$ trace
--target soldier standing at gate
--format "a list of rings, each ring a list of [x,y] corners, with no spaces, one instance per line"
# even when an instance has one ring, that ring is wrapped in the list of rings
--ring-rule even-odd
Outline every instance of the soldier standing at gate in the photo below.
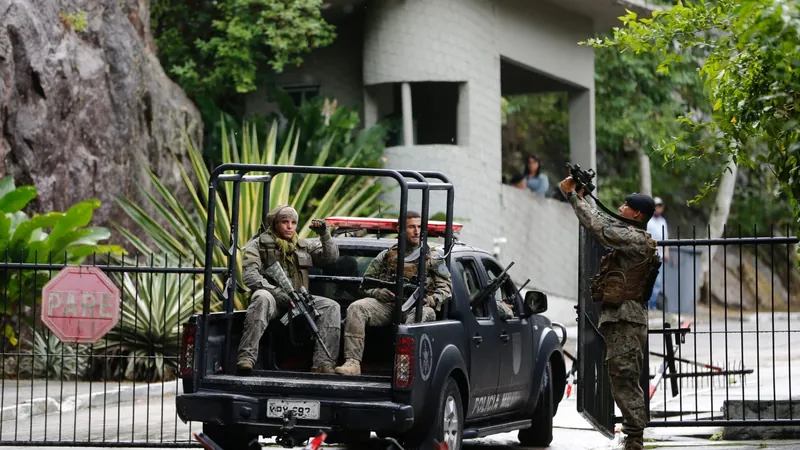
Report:
[[[257,359],[259,341],[269,322],[288,311],[290,300],[287,293],[264,277],[267,268],[277,260],[296,289],[302,286],[308,289],[309,282],[308,269],[313,265],[317,266],[337,262],[339,255],[338,247],[332,237],[325,221],[313,220],[310,229],[320,236],[319,242],[312,244],[303,239],[298,239],[296,232],[298,213],[294,208],[282,204],[267,214],[267,231],[255,237],[245,245],[243,259],[243,283],[253,292],[245,319],[243,333],[239,348],[237,367],[240,374],[250,374]],[[333,373],[338,356],[341,320],[339,303],[324,297],[314,296],[313,306],[320,314],[316,322],[325,345],[330,351],[332,358],[328,358],[322,347],[316,342],[313,355],[312,372]]]
[[[620,216],[640,224],[635,226],[595,210],[576,190],[576,182],[569,176],[559,184],[562,191],[568,198],[580,223],[587,229],[606,247],[611,248],[611,252],[602,258],[599,273],[592,281],[592,297],[595,302],[602,302],[599,324],[602,329],[606,345],[606,355],[612,395],[623,416],[623,432],[627,435],[624,449],[629,450],[643,450],[643,434],[648,420],[643,392],[640,385],[640,376],[643,369],[643,358],[647,349],[647,336],[648,316],[646,307],[660,264],[656,251],[656,243],[646,231],[646,225],[656,208],[652,197],[641,194],[629,194],[619,209]]]
[[[335,369],[336,373],[348,375],[357,375],[361,373],[361,361],[363,353],[366,326],[382,326],[391,324],[395,301],[395,294],[387,288],[379,288],[365,289],[361,288],[361,294],[367,296],[348,305],[344,336],[344,349],[345,363]],[[450,274],[445,262],[440,255],[432,257],[429,252],[426,256],[426,293],[422,322],[434,321],[437,313],[451,296],[452,287]],[[421,246],[421,217],[418,212],[407,211],[406,229],[407,249],[403,264],[404,277],[411,278],[418,273],[418,265],[420,258],[413,259],[413,254],[418,254]],[[364,273],[365,277],[377,278],[384,281],[393,281],[400,258],[397,243],[375,257]],[[404,313],[403,320],[407,323],[413,323],[415,319],[415,309],[413,308]]]

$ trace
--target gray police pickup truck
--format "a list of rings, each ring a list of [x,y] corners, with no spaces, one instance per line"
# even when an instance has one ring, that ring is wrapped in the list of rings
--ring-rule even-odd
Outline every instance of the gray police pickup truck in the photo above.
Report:
[[[548,446],[552,439],[552,422],[565,388],[566,374],[561,340],[546,317],[547,299],[543,293],[530,291],[523,297],[492,254],[453,240],[452,231],[460,227],[452,222],[452,185],[441,173],[397,172],[380,169],[335,169],[351,171],[393,172],[401,177],[435,177],[446,181],[429,186],[448,186],[448,216],[445,222],[427,222],[427,191],[423,198],[423,228],[431,238],[444,235],[453,286],[452,297],[436,321],[408,325],[400,323],[398,307],[394,325],[367,329],[361,376],[310,373],[313,339],[298,317],[285,327],[277,320],[269,325],[261,341],[259,358],[250,377],[236,375],[236,353],[246,311],[234,311],[229,300],[236,287],[229,285],[222,312],[209,312],[210,287],[203,313],[193,315],[183,329],[180,371],[185,391],[176,398],[178,415],[184,421],[203,422],[203,432],[224,449],[258,448],[257,437],[274,437],[285,447],[295,446],[322,431],[328,434],[327,442],[356,443],[369,438],[371,432],[400,442],[407,448],[433,448],[435,441],[447,443],[448,450],[460,450],[462,440],[516,430],[521,444],[528,446]],[[312,271],[310,292],[339,301],[343,320],[348,305],[359,298],[358,288],[365,269],[376,255],[399,241],[397,237],[381,237],[381,230],[392,230],[405,220],[406,197],[402,198],[400,219],[329,218],[328,223],[336,227],[340,258],[335,264]],[[215,179],[247,182],[246,170],[311,173],[317,170],[337,173],[331,168],[228,164],[212,173],[211,194]],[[505,302],[513,312],[513,318],[500,319],[496,302]],[[411,181],[407,188],[424,187],[428,182]],[[358,237],[347,235],[367,231],[378,236]],[[226,170],[238,170],[237,175],[221,175]],[[212,274],[206,267],[207,282]]]

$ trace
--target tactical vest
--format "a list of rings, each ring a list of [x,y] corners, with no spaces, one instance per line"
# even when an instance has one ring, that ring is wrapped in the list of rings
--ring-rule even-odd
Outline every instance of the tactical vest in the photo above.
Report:
[[[591,286],[592,299],[596,302],[601,302],[605,305],[615,307],[628,300],[647,302],[650,296],[661,265],[659,258],[655,250],[656,244],[652,238],[648,237],[647,253],[640,259],[632,263],[631,256],[621,254],[618,250],[613,250],[601,259],[599,273],[592,279]]]
[[[385,280],[392,279],[395,277],[399,259],[399,253],[396,246],[389,249],[385,257],[383,271],[380,277]],[[403,276],[408,279],[410,279],[418,275],[418,263],[407,263],[403,262]],[[435,283],[430,277],[426,277],[426,288],[429,293]],[[431,261],[430,256],[430,247],[429,251],[426,255],[426,268],[430,268]]]
[[[297,269],[293,281],[294,288],[298,289],[302,286],[309,289],[309,279],[308,275],[309,269],[313,264],[312,256],[308,251],[307,241],[304,239],[298,239],[295,248],[294,261]],[[281,259],[273,237],[268,233],[262,233],[259,238],[259,245],[258,247],[262,262],[262,276],[269,279],[266,275],[266,269],[272,264]],[[288,276],[289,272],[283,267]]]

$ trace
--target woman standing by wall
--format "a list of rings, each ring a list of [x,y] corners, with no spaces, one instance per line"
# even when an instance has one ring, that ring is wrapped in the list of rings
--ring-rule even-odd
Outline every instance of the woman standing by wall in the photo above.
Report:
[[[525,185],[528,189],[537,194],[544,199],[549,191],[549,180],[545,174],[541,173],[540,162],[539,158],[533,154],[529,154],[526,160],[525,170],[523,172],[525,180]]]

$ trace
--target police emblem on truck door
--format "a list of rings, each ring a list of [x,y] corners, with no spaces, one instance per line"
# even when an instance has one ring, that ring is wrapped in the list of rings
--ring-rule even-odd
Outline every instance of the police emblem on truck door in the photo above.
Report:
[[[423,380],[426,381],[429,377],[431,372],[432,366],[432,346],[427,334],[423,334],[420,342],[419,361],[420,373]]]

